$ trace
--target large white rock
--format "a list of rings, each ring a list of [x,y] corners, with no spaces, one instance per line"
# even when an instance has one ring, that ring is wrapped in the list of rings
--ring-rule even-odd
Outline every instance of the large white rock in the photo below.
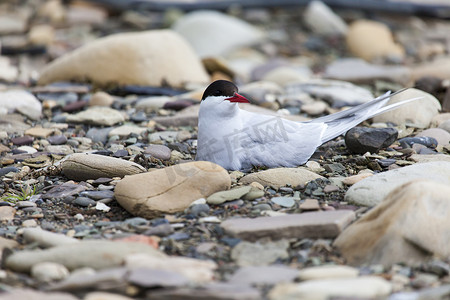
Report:
[[[0,92],[0,107],[4,109],[13,111],[18,110],[23,114],[33,119],[39,117],[42,111],[42,106],[39,100],[32,94],[26,91],[20,90],[10,90],[6,91]]]
[[[444,184],[450,185],[450,162],[442,161],[434,161],[436,162],[421,163],[377,174],[360,181],[353,185],[347,192],[345,196],[345,201],[365,206],[374,206],[381,202],[391,191],[407,182],[417,179],[425,179],[430,180]]]
[[[68,54],[64,55],[52,62],[43,70],[39,79],[39,84],[47,84],[52,82],[72,80],[79,81],[91,81],[99,85],[115,84],[126,85],[159,86],[167,84],[173,87],[182,87],[187,83],[206,84],[210,79],[200,61],[188,43],[178,34],[170,30],[154,30],[135,33],[123,33],[111,35],[97,40],[81,47]]]
[[[401,106],[401,107],[374,117],[373,121],[377,123],[380,122],[391,122],[399,125],[406,124],[415,125],[421,127],[428,127],[430,124],[434,116],[438,114],[441,109],[441,106],[438,100],[432,95],[423,91],[414,88],[410,88],[392,97],[387,105],[418,97],[423,97],[423,98]]]
[[[445,184],[423,180],[416,180],[405,184],[392,191],[381,203],[346,229],[335,241],[334,245],[338,248],[349,263],[353,265],[368,264],[377,264],[390,265],[396,263],[419,264],[433,257],[448,257],[450,253],[449,245],[450,241],[450,220],[447,213],[450,209],[450,193],[449,180]],[[449,168],[447,169],[447,180],[450,176]],[[444,164],[449,166],[448,162]]]
[[[258,42],[262,39],[263,35],[261,31],[249,24],[241,20],[216,11],[209,11],[205,10],[190,13],[181,18],[173,25],[173,29],[189,41],[195,50],[197,54],[202,57],[215,56],[221,56],[226,54],[231,50]]]

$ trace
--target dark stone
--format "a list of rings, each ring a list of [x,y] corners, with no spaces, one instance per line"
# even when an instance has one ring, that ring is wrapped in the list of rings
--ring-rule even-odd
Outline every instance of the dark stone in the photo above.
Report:
[[[187,145],[183,143],[178,143],[178,142],[176,143],[172,143],[168,145],[169,148],[173,150],[175,150],[182,153],[189,153],[189,149],[188,145]]]
[[[208,215],[210,208],[208,204],[194,204],[196,205],[192,205],[189,209],[189,212],[196,217]]]
[[[24,136],[20,137],[12,138],[11,141],[13,144],[19,146],[32,144],[32,143],[34,140],[34,138],[30,136]]]
[[[171,101],[164,104],[163,108],[177,111],[181,110],[194,104],[194,102],[189,100],[185,100],[181,99],[182,100]]]
[[[382,167],[388,167],[388,166],[393,164],[397,161],[394,159],[382,159],[378,161],[378,164]]]
[[[424,136],[420,137],[409,137],[403,138],[399,140],[400,146],[403,148],[408,148],[412,147],[413,144],[420,144],[433,149],[437,147],[438,143],[438,142],[435,138]]]
[[[56,135],[52,136],[49,136],[47,139],[48,142],[52,145],[59,145],[66,144],[67,142],[67,138],[63,135]]]
[[[61,185],[56,186],[50,189],[47,193],[43,195],[43,198],[47,199],[56,198],[66,198],[66,197],[75,195],[85,190],[87,188],[79,184],[69,183],[68,182]]]
[[[62,109],[63,112],[72,112],[77,111],[83,109],[86,105],[87,107],[88,101],[82,100],[83,101],[78,101],[66,104]]]
[[[328,164],[324,165],[324,169],[328,172],[331,173],[335,173],[339,174],[345,172],[346,169],[345,166],[339,163],[335,163],[331,164]],[[309,183],[312,184],[312,182]]]
[[[187,285],[190,281],[185,277],[177,273],[172,271],[152,269],[148,268],[138,268],[130,271],[128,278],[128,282],[135,285],[142,287],[148,288],[159,287],[173,287]]]
[[[10,166],[8,167],[0,168],[0,176],[3,176],[11,172],[15,172],[13,173],[19,172],[19,169],[15,167]]]
[[[349,150],[354,153],[362,154],[368,152],[375,153],[381,149],[386,148],[392,144],[396,140],[398,135],[398,131],[394,128],[374,128],[356,127],[351,129],[346,133],[345,138],[346,145]]]
[[[191,236],[189,234],[182,232],[176,232],[166,237],[169,239],[176,240],[174,241],[186,240],[190,238]]]
[[[89,198],[85,197],[77,197],[73,202],[73,204],[76,204],[80,206],[86,207],[91,206],[95,206],[96,204],[97,203],[93,200]]]
[[[114,179],[110,178],[100,177],[102,178],[99,178],[95,180],[94,180],[92,184],[95,186],[102,184],[107,184],[109,183]]]
[[[129,155],[128,151],[124,149],[120,150],[117,150],[113,155],[114,157],[121,158]]]
[[[166,223],[165,224],[161,224],[145,231],[143,234],[146,235],[150,236],[153,235],[161,237],[165,237],[173,233],[174,231],[174,230],[170,224]]]

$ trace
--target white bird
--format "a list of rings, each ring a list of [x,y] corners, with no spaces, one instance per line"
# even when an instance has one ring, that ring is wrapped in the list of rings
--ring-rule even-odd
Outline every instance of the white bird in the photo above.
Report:
[[[206,89],[201,100],[199,113],[197,151],[196,160],[211,161],[229,170],[248,170],[254,166],[279,167],[295,167],[306,163],[318,146],[342,134],[363,121],[377,115],[419,98],[410,99],[383,107],[389,100],[390,92],[368,102],[352,108],[306,122],[297,122],[284,119],[277,116],[272,116],[255,113],[240,109],[237,103],[250,103],[246,98],[238,94],[238,87],[231,82],[223,80],[213,81]]]

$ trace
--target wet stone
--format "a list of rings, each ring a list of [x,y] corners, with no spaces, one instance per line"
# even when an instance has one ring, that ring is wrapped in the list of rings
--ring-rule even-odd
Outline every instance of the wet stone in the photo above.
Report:
[[[399,140],[400,146],[402,146],[402,148],[409,148],[413,146],[415,144],[420,144],[430,148],[436,148],[438,144],[438,142],[435,138],[423,136],[421,137],[408,137],[400,139]]]
[[[378,152],[380,149],[385,148],[389,146],[396,140],[398,135],[398,131],[394,128],[372,128],[356,127],[351,129],[346,133],[345,138],[345,142],[348,149],[352,152],[362,154],[367,152],[374,153]]]

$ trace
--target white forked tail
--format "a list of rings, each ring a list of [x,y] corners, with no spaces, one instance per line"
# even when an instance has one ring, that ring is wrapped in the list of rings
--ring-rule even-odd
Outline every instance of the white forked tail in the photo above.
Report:
[[[403,89],[392,94],[388,92],[383,95],[368,102],[349,109],[309,121],[313,123],[324,123],[328,126],[322,137],[322,144],[346,132],[360,123],[375,116],[397,108],[407,103],[418,100],[424,97],[418,97],[406,100],[386,106],[384,106],[389,100],[391,96],[395,95],[402,92],[407,89]]]

